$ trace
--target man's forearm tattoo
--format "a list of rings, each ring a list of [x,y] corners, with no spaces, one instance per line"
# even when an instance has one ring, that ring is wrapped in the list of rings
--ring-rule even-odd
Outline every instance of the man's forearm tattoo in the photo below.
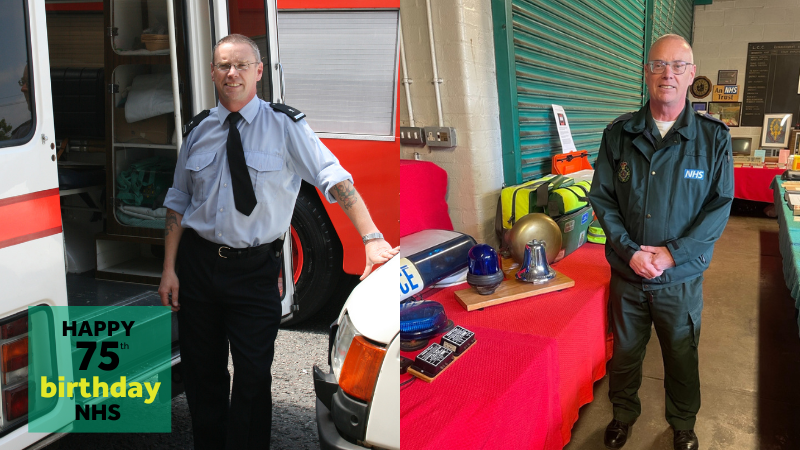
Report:
[[[168,210],[165,223],[165,237],[171,233],[169,232],[176,231],[173,229],[173,225],[178,225],[177,213]]]
[[[344,210],[349,210],[358,202],[359,195],[349,180],[346,180],[333,186],[333,195],[337,200]]]

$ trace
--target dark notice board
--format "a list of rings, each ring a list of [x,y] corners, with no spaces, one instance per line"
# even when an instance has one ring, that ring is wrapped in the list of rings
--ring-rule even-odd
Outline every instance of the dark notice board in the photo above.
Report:
[[[773,43],[748,43],[748,51],[741,125],[759,127],[763,126],[763,117],[765,113],[793,113],[796,124],[800,118],[800,97],[798,90],[800,79],[800,42],[777,42]]]

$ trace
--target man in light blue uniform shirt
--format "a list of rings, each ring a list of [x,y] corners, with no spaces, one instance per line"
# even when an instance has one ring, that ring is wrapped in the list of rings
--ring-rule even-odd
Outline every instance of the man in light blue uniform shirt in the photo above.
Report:
[[[165,205],[175,211],[184,211],[181,226],[194,230],[205,239],[234,248],[252,247],[278,239],[289,227],[295,202],[303,179],[321,189],[331,203],[336,200],[330,191],[334,186],[346,180],[352,183],[352,177],[339,163],[337,159],[320,141],[305,120],[295,123],[285,114],[274,109],[256,96],[238,111],[243,116],[238,125],[246,160],[258,202],[251,216],[242,215],[235,209],[226,146],[228,127],[226,120],[230,111],[222,104],[210,110],[210,114],[187,137],[179,157],[176,170],[174,184],[167,194]]]
[[[256,43],[243,35],[229,35],[216,43],[211,71],[219,97],[219,106],[193,119],[179,155],[173,184],[163,203],[168,209],[165,233],[165,260],[159,292],[163,304],[178,312],[184,382],[193,424],[195,449],[233,449],[264,448],[269,446],[271,422],[271,367],[281,311],[277,281],[281,263],[282,234],[288,230],[302,179],[319,188],[330,202],[338,202],[365,241],[366,266],[362,279],[368,275],[375,264],[384,263],[399,252],[385,241],[374,223],[349,174],[302,119],[284,105],[273,106],[256,97],[256,82],[261,79],[263,68]],[[232,394],[227,366],[229,343],[235,370]]]

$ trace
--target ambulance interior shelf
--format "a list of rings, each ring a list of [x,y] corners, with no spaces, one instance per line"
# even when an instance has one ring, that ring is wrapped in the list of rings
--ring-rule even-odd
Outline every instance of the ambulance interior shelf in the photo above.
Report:
[[[114,133],[112,158],[114,170],[114,216],[120,224],[128,226],[163,230],[167,211],[163,206],[164,196],[173,176],[177,150],[173,116],[174,108],[170,73],[168,66],[122,65],[114,70],[114,81],[119,85],[119,91],[113,95],[113,113]]]
[[[79,196],[82,202],[61,201],[61,209],[88,211],[101,214],[94,216],[93,221],[99,220],[104,212],[102,208],[105,188],[105,165],[94,162],[64,160],[58,159],[58,166],[59,192],[60,197]]]
[[[169,47],[164,45],[154,46],[147,46],[146,41],[142,36],[167,36],[167,5],[166,0],[110,0],[112,28],[115,34],[111,38],[111,47],[118,55],[169,55]]]
[[[123,65],[114,70],[114,82],[120,91],[113,95],[114,106],[113,111],[114,136],[113,143],[114,148],[126,147],[132,144],[139,147],[173,149],[177,150],[173,116],[174,112],[174,105],[169,67],[164,65],[149,66],[141,65]]]
[[[85,210],[102,213],[102,194],[105,188],[106,180],[105,166],[102,162],[93,161],[91,157],[96,155],[77,153],[71,157],[77,160],[67,159],[69,153],[58,152],[59,158],[57,162],[59,189],[60,198],[79,194],[84,204],[72,202],[62,202],[61,209]]]
[[[138,150],[137,155],[124,165],[124,169],[115,176],[115,205],[114,213],[117,220],[124,225],[162,230],[165,226],[166,210],[163,204],[167,191],[172,184],[176,162],[174,156],[157,155],[146,157],[140,157],[152,151],[147,149],[132,149]]]

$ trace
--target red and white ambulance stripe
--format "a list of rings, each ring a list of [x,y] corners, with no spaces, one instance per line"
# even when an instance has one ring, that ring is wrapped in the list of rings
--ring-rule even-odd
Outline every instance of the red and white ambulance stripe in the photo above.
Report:
[[[0,249],[63,232],[62,231],[59,189],[51,189],[4,199],[0,199]]]

